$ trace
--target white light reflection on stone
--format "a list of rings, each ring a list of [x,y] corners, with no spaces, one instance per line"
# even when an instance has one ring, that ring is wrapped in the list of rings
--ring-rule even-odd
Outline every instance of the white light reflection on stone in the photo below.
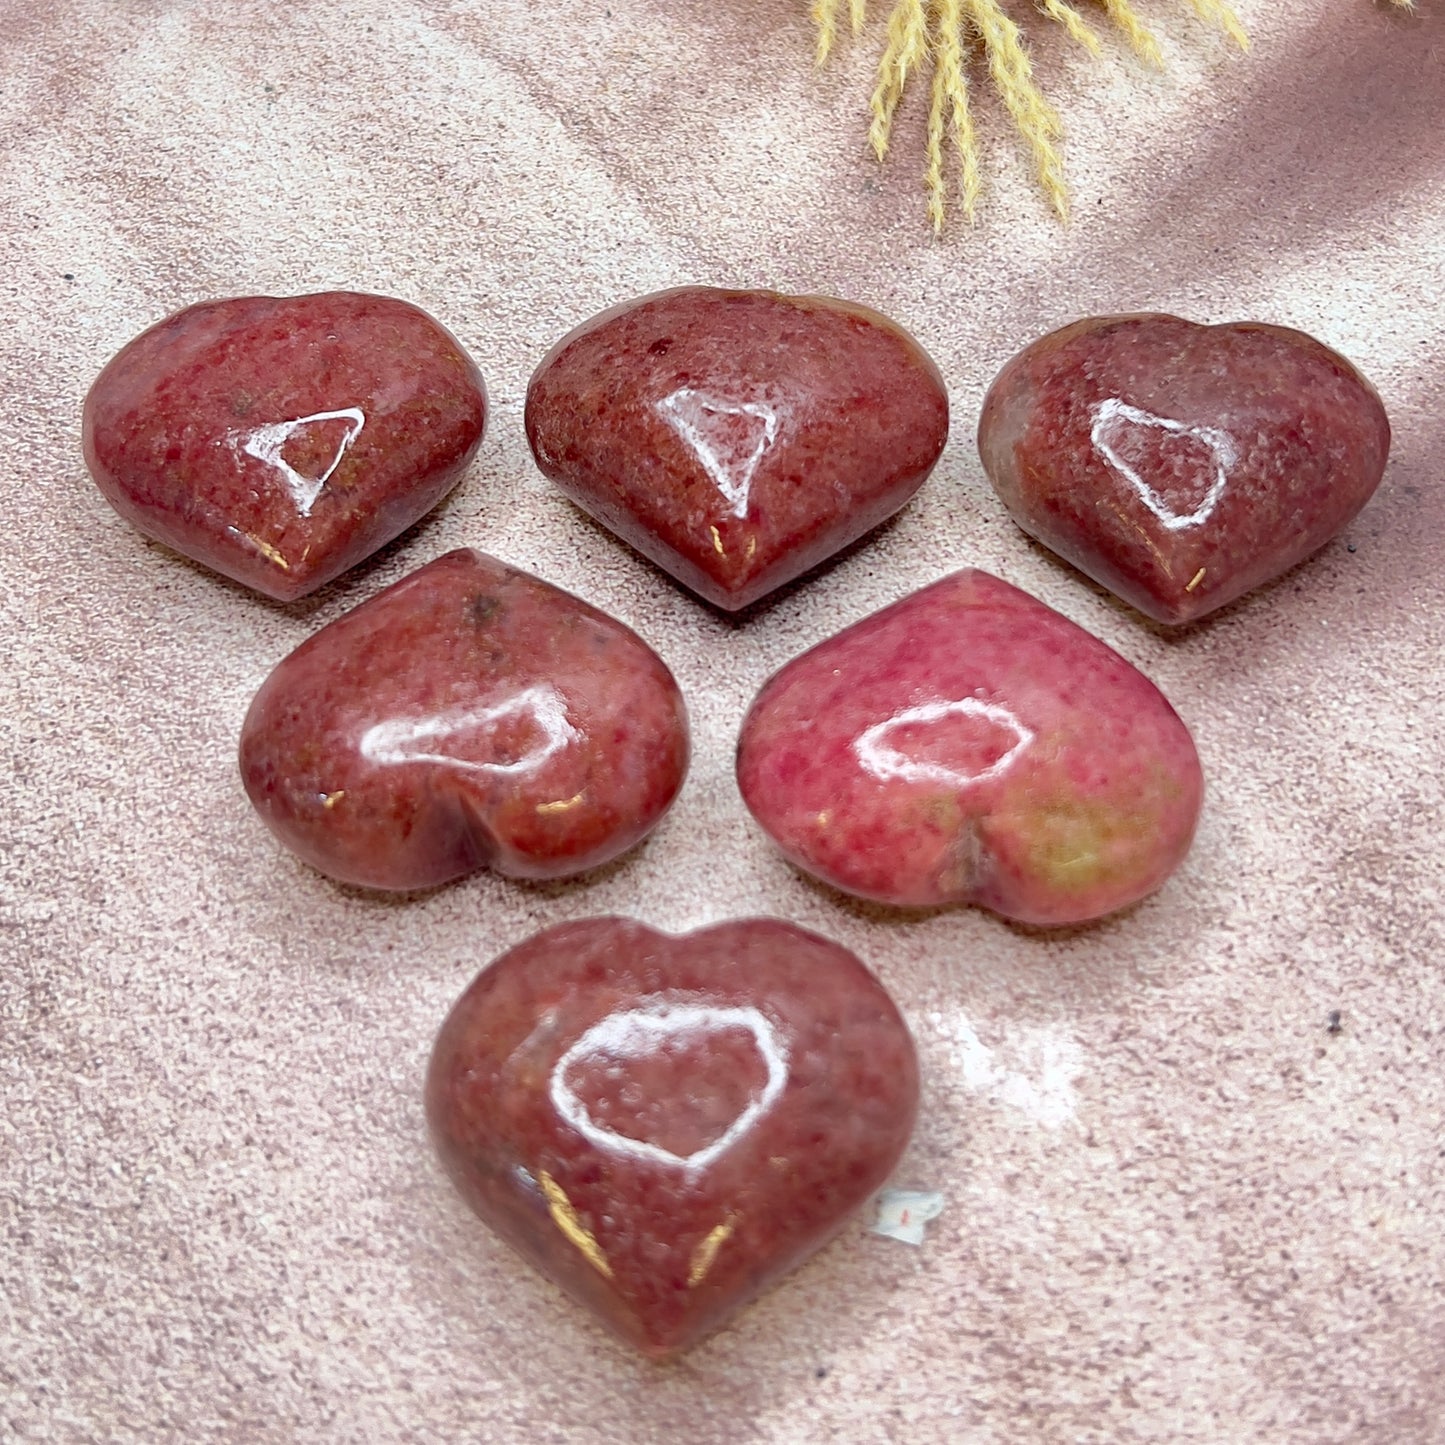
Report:
[[[360,753],[371,762],[386,764],[429,762],[464,770],[503,775],[522,775],[535,771],[564,748],[581,740],[582,734],[569,722],[565,700],[551,684],[536,684],[495,705],[460,709],[418,719],[391,719],[374,725],[361,736]],[[539,731],[540,738],[519,757],[504,762],[479,760],[436,750],[448,739],[463,734],[485,733],[504,721],[529,718]]]
[[[679,388],[657,403],[658,412],[686,443],[730,507],[732,515],[740,519],[747,515],[752,481],[762,457],[777,439],[777,420],[775,410],[763,403],[732,403],[690,387]],[[755,423],[753,440],[741,446],[737,445],[735,418],[746,417]]]
[[[881,781],[899,779],[910,782],[928,782],[963,788],[1003,775],[1034,740],[1035,736],[1009,709],[971,697],[952,701],[938,701],[912,706],[867,729],[852,741],[852,750],[865,770]],[[1014,742],[1001,756],[983,768],[971,772],[937,762],[917,760],[887,742],[889,735],[902,727],[940,722],[949,717],[979,718],[1012,734]]]
[[[701,1171],[737,1144],[774,1105],[787,1083],[788,1050],[771,1024],[757,1008],[658,1003],[611,1014],[585,1032],[559,1059],[550,1076],[550,1099],[562,1118],[593,1144],[604,1150],[696,1172]],[[566,1080],[572,1066],[606,1057],[617,1059],[641,1058],[657,1052],[670,1038],[693,1040],[734,1028],[750,1033],[768,1072],[762,1088],[718,1138],[685,1157],[647,1141],[620,1134],[592,1118],[587,1107]]]
[[[1227,485],[1229,474],[1238,460],[1238,453],[1231,435],[1221,429],[1189,425],[1145,411],[1114,397],[1097,404],[1094,410],[1091,437],[1094,446],[1169,531],[1176,531],[1202,525],[1213,513]],[[1133,429],[1142,427],[1190,437],[1207,448],[1213,460],[1215,477],[1203,499],[1193,511],[1182,513],[1173,509],[1120,454]]]
[[[289,421],[267,424],[248,431],[234,431],[224,439],[238,456],[243,453],[273,468],[279,473],[301,516],[308,518],[320,494],[363,429],[366,419],[362,409],[355,407],[319,413]],[[348,422],[331,461],[320,477],[305,477],[295,470],[281,453],[298,432],[310,426],[337,421]]]
[[[997,1050],[983,1043],[970,1020],[959,1010],[950,1013],[934,1012],[926,1016],[941,1037],[958,1081],[966,1090],[993,1098],[1048,1128],[1058,1129],[1075,1117],[1080,1106],[1075,1083],[1084,1073],[1085,1057],[1077,1042],[1066,1031],[1047,1028],[1020,1029]],[[999,1052],[1012,1057],[1015,1068],[1000,1062]]]

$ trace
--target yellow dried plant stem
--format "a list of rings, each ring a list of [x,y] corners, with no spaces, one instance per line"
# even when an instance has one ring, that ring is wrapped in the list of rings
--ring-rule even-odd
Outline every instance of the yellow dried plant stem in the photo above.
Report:
[[[1249,49],[1249,38],[1240,21],[1230,6],[1222,0],[1191,0],[1192,8],[1202,20],[1220,29],[1244,51]]]
[[[1155,39],[1145,26],[1128,0],[1101,0],[1104,9],[1116,26],[1125,36],[1136,53],[1150,65],[1159,69],[1163,69],[1163,58]]]
[[[1102,54],[1101,43],[1096,35],[1073,7],[1062,0],[1037,0],[1039,7],[1046,16],[1063,26],[1072,39],[1096,57]],[[1202,4],[1209,0],[1201,0]]]
[[[968,102],[968,88],[964,70],[962,0],[934,0],[934,78],[928,137],[928,165],[925,178],[929,196],[929,214],[936,233],[942,231],[946,215],[947,184],[944,171],[944,142],[950,119],[961,171],[961,197],[966,218],[972,223],[981,186],[979,159]]]
[[[841,0],[813,0],[811,13],[818,30],[816,61],[821,66],[829,58],[837,33],[838,14]],[[849,0],[849,18],[852,31],[855,36],[861,32],[866,19],[866,0]]]
[[[932,95],[926,146],[927,165],[925,172],[925,184],[928,194],[928,212],[936,234],[941,232],[946,218],[946,183],[944,171],[944,139],[947,117],[950,107],[942,64],[936,61],[933,78]]]
[[[928,21],[923,0],[898,0],[889,21],[885,50],[879,67],[877,83],[871,101],[872,123],[870,127],[870,141],[879,160],[886,156],[893,117],[910,73],[927,56],[929,49]]]
[[[811,15],[817,27],[816,62],[821,66],[827,61],[836,38],[837,14],[840,0],[814,0],[811,9]]]
[[[965,212],[972,219],[982,183],[969,105],[966,66],[968,50],[979,41],[995,86],[1033,154],[1038,180],[1059,216],[1068,219],[1068,196],[1057,141],[1063,136],[1059,116],[1037,87],[1019,27],[1004,9],[1004,0],[894,0],[870,106],[869,142],[881,161],[888,151],[893,119],[911,73],[929,59],[933,64],[925,178],[930,219],[939,230],[946,210],[945,150],[950,123],[961,166],[961,188]],[[1131,0],[1097,0],[1136,51],[1151,64],[1163,66],[1158,44],[1137,15]],[[1095,56],[1101,53],[1100,40],[1069,0],[1034,0],[1034,7]],[[1249,39],[1227,0],[1188,0],[1198,17],[1222,30],[1244,50]],[[811,0],[810,8],[818,29],[817,60],[825,62],[836,41],[842,0]],[[866,20],[866,0],[847,0],[851,28],[857,35]],[[1390,0],[1398,8],[1413,10],[1415,0]]]
[[[966,16],[983,41],[987,63],[993,80],[1016,125],[1033,152],[1037,178],[1061,220],[1068,220],[1068,198],[1061,157],[1055,143],[1062,134],[1062,125],[1054,108],[1047,102],[1032,79],[1032,69],[1017,26],[1003,10],[999,0],[963,0]]]

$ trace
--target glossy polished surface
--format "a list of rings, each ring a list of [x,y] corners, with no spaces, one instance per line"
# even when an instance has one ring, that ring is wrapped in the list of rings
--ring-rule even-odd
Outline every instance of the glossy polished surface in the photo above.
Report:
[[[736,768],[743,798],[757,819],[792,862],[837,888],[898,906],[974,902],[1017,921],[1047,926],[1083,922],[1124,907],[1156,889],[1186,855],[1202,802],[1202,776],[1192,737],[1159,690],[1113,650],[1040,602],[989,574],[968,570],[954,574],[862,620],[790,662],[763,686],[743,725]]]
[[[281,601],[303,596],[359,562],[421,518],[454,487],[481,442],[487,411],[482,377],[459,343],[430,316],[410,304],[386,297],[337,292],[285,298],[253,297],[202,303],[177,313],[138,336],[107,364],[85,400],[82,444],[93,479],[112,506],[143,533],[229,577]]]
[[[1444,6],[1349,0],[1238,0],[1253,55],[1217,49],[1181,0],[1139,0],[1174,73],[1157,82],[1112,40],[1103,65],[1071,50],[1036,5],[1004,0],[1068,129],[1076,218],[1064,233],[1040,202],[991,96],[973,113],[994,174],[977,226],[928,235],[913,148],[929,97],[914,94],[885,170],[860,145],[861,100],[893,5],[876,0],[862,45],[841,26],[829,70],[813,74],[805,4],[370,0],[354,5],[13,2],[1,27],[0,222],[12,289],[0,353],[0,491],[12,500],[0,542],[7,681],[0,1184],[0,1436],[41,1445],[1147,1445],[1440,1445],[1445,1082],[1445,771],[1440,765],[1445,327]],[[881,976],[913,1026],[927,1093],[915,1141],[891,1182],[942,1190],[948,1203],[919,1251],[856,1227],[675,1366],[655,1368],[606,1336],[455,1201],[422,1151],[419,1092],[431,1036],[475,970],[556,917],[619,913],[676,930],[755,913],[787,918],[838,939]],[[740,722],[763,679],[814,641],[965,564],[1015,581],[1108,640],[1162,687],[1196,735],[1210,790],[1198,837],[1176,880],[1118,922],[1030,939],[971,908],[896,920],[838,903],[787,865],[742,810],[729,774]],[[694,718],[690,781],[650,842],[594,884],[520,888],[486,874],[403,907],[328,884],[271,847],[226,768],[249,692],[308,631],[432,556],[469,544],[539,572],[631,624],[674,668]],[[955,441],[916,500],[847,559],[731,627],[562,501],[546,497],[510,403],[554,338],[611,301],[692,277],[864,298],[906,321],[954,386]],[[499,408],[460,491],[383,563],[336,583],[312,626],[142,542],[91,490],[73,436],[82,391],[124,339],[191,296],[318,290],[341,283],[408,297],[454,328],[480,362]],[[1164,303],[1201,319],[1284,318],[1344,350],[1387,399],[1395,438],[1385,483],[1348,531],[1284,580],[1170,639],[1030,543],[992,497],[969,450],[983,390],[1022,344],[1076,316]]]
[[[509,951],[478,977],[452,1010],[437,1039],[427,1080],[426,1108],[439,1156],[467,1203],[510,1244],[630,1344],[655,1357],[688,1347],[821,1245],[885,1182],[909,1139],[917,1107],[918,1073],[912,1038],[887,992],[851,952],[815,934],[775,920],[747,919],[673,938],[626,919],[602,918],[556,926]]]
[[[527,391],[526,426],[537,464],[573,501],[694,592],[724,609],[739,609],[810,569],[899,510],[922,484],[942,451],[948,431],[948,400],[936,365],[904,329],[869,308],[824,297],[690,287],[631,301],[595,317],[564,338],[539,365]]]
[[[1025,531],[1151,618],[1168,623],[1188,622],[1224,605],[1316,552],[1360,511],[1380,483],[1389,449],[1390,427],[1377,393],[1346,359],[1301,332],[1255,322],[1205,327],[1165,314],[1088,318],[1044,337],[1014,357],[995,380],[985,401],[978,437],[984,467],[1009,512]]]
[[[248,796],[274,833],[307,862],[341,881],[384,889],[425,889],[488,865],[509,877],[539,879],[572,875],[614,858],[645,835],[674,801],[687,767],[688,727],[682,696],[663,661],[630,629],[571,595],[476,551],[457,550],[437,559],[321,630],[276,666],[251,703],[240,739],[240,767]]]

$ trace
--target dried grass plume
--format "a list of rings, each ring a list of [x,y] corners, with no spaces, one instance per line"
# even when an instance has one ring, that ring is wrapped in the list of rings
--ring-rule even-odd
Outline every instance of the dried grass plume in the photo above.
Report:
[[[1063,135],[1059,116],[1035,82],[1022,30],[1009,13],[1010,7],[1041,15],[1060,25],[1074,41],[1096,56],[1102,49],[1097,35],[1070,0],[894,0],[871,102],[870,141],[880,161],[887,153],[894,116],[911,74],[931,65],[932,71],[925,177],[929,215],[936,231],[944,226],[949,188],[946,154],[950,147],[957,159],[960,197],[965,215],[972,221],[981,189],[979,160],[969,106],[969,73],[981,62],[1030,150],[1038,181],[1060,219],[1068,220],[1068,194],[1059,143]],[[811,11],[817,25],[817,61],[824,64],[835,46],[844,11],[853,34],[860,33],[866,19],[866,0],[812,0]],[[1159,47],[1129,0],[1093,0],[1144,61],[1157,68],[1163,64]],[[1188,0],[1200,18],[1224,31],[1244,50],[1249,39],[1226,0]],[[1391,0],[1407,9],[1413,0]]]

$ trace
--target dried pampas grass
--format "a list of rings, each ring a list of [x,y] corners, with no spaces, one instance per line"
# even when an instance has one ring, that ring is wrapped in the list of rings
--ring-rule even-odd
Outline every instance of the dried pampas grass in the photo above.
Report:
[[[925,180],[929,215],[936,231],[944,226],[948,192],[946,152],[951,149],[957,157],[960,196],[965,214],[973,219],[981,187],[979,160],[969,106],[969,74],[981,61],[1032,154],[1038,181],[1060,219],[1068,219],[1068,194],[1059,146],[1063,131],[1058,114],[1035,82],[1022,30],[1009,11],[1011,7],[1060,24],[1074,41],[1093,54],[1100,54],[1100,39],[1071,0],[1034,0],[1032,4],[1001,0],[894,0],[871,104],[870,142],[881,160],[887,153],[893,119],[909,78],[923,67],[932,66]],[[822,65],[834,49],[843,17],[856,35],[866,21],[866,0],[811,0],[818,32],[817,59]],[[1094,0],[1146,64],[1163,66],[1158,45],[1129,0]],[[1248,38],[1226,0],[1188,0],[1197,14],[1247,49]],[[1412,0],[1392,0],[1406,6]]]

